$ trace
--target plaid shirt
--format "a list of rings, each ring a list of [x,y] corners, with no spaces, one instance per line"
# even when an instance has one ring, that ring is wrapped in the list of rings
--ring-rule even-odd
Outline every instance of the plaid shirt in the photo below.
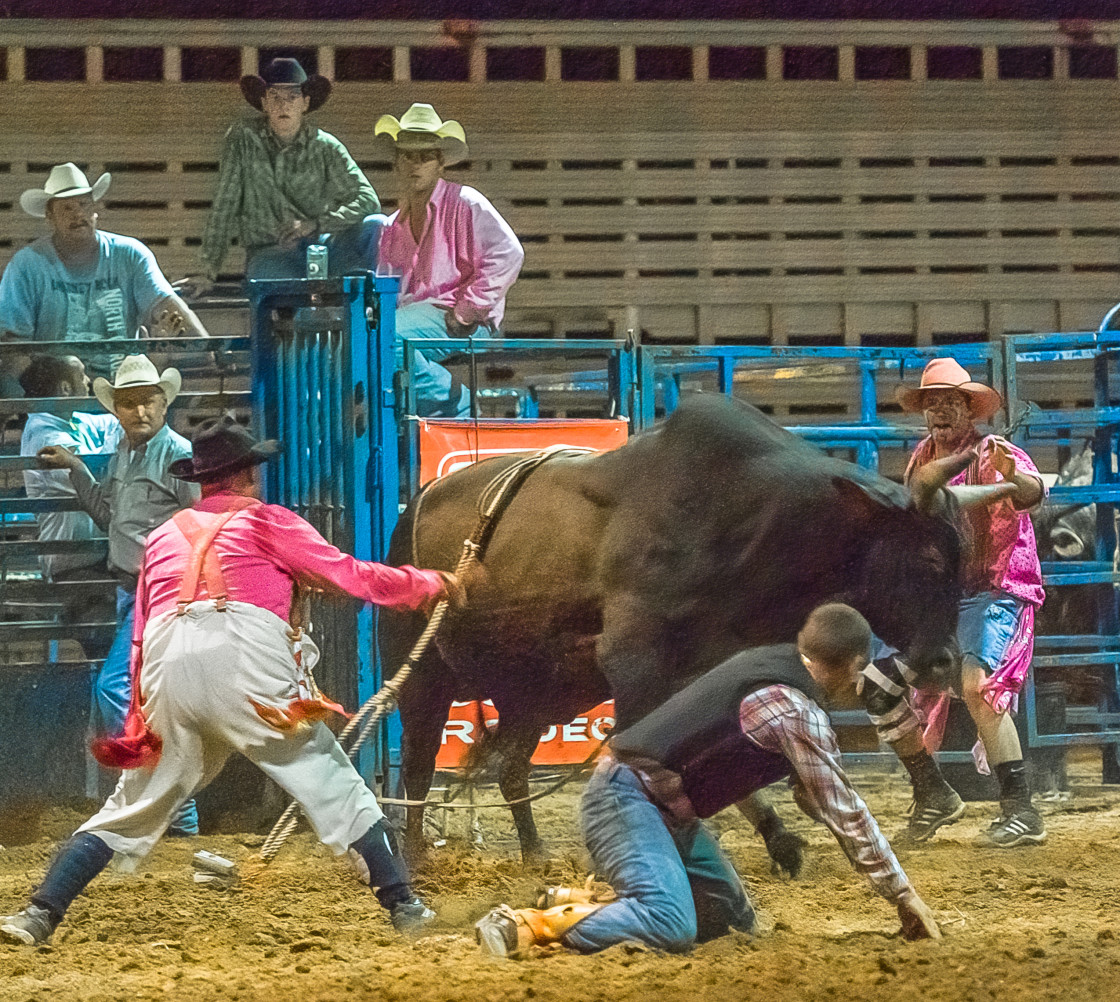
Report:
[[[305,122],[291,143],[283,146],[275,137],[265,116],[236,122],[227,133],[220,163],[219,180],[203,237],[200,256],[207,274],[216,278],[235,232],[246,249],[277,245],[281,231],[296,220],[315,221],[321,231],[337,230],[359,223],[364,217],[381,209],[375,191],[339,139]]]
[[[910,887],[908,879],[871,813],[849,781],[842,767],[836,739],[826,714],[803,693],[779,683],[751,692],[740,704],[740,720],[743,732],[749,740],[764,750],[782,755],[792,764],[794,771],[793,783],[795,799],[804,812],[830,829],[855,868],[866,876],[880,895],[894,903]]]

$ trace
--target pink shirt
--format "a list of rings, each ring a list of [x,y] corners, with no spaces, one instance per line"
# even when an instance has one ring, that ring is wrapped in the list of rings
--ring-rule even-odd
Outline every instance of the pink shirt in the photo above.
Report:
[[[408,219],[401,219],[399,211],[392,214],[380,234],[378,267],[390,266],[403,276],[398,306],[430,301],[451,308],[460,323],[499,326],[504,314],[506,294],[518,276],[525,254],[514,232],[490,202],[476,189],[439,179],[427,205],[425,222],[419,243],[414,239]]]
[[[1017,509],[1009,499],[990,505],[973,505],[962,512],[966,533],[963,540],[966,557],[962,569],[962,584],[967,595],[987,591],[1003,591],[1035,606],[1041,606],[1045,597],[1033,526],[1028,511]],[[1018,472],[1033,475],[1043,487],[1043,497],[1047,494],[1035,465],[1024,451],[997,436],[982,438],[976,436],[982,457],[951,480],[950,485],[973,484],[991,484],[1002,482],[1003,478],[983,457],[983,449],[989,438],[1002,442],[1014,456]],[[927,437],[916,449],[906,474],[907,482],[929,447]]]
[[[230,599],[262,607],[288,622],[294,582],[354,596],[380,605],[414,608],[441,592],[442,580],[437,572],[356,560],[327,542],[309,523],[284,507],[257,502],[232,516],[214,540]],[[183,576],[187,568],[191,546],[172,520],[167,522],[149,534],[137,594],[133,644],[140,645],[147,620],[175,608]],[[228,510],[235,495],[220,492],[199,501],[192,510],[218,514]],[[200,577],[197,598],[207,598],[206,586]]]

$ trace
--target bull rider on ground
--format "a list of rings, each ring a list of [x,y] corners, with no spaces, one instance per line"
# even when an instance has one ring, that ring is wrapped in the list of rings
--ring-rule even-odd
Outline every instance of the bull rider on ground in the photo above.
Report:
[[[596,874],[612,885],[616,899],[596,901],[587,890],[551,888],[541,909],[495,908],[476,924],[477,938],[486,952],[503,957],[531,945],[558,942],[585,953],[630,940],[677,953],[734,929],[751,932],[756,918],[743,884],[710,831],[700,821],[784,777],[790,777],[800,809],[830,828],[851,862],[898,911],[906,938],[941,938],[933,913],[916,893],[871,814],[844,774],[837,742],[821,703],[838,706],[854,697],[860,670],[868,663],[872,631],[862,616],[849,606],[833,603],[813,610],[794,643],[755,648],[738,653],[678,693],[634,725],[612,735],[582,798],[581,817],[583,832]]]
[[[0,919],[0,939],[31,945],[46,943],[75,898],[116,854],[135,861],[150,852],[183,802],[215,777],[233,751],[242,752],[299,803],[321,840],[340,855],[352,849],[364,862],[380,902],[399,931],[414,932],[436,917],[412,891],[408,874],[378,802],[322,720],[337,707],[319,695],[310,672],[319,651],[289,620],[294,586],[307,585],[385,605],[418,608],[444,598],[461,599],[462,587],[451,573],[359,561],[330,545],[309,523],[283,507],[261,503],[257,466],[278,450],[276,441],[258,443],[230,419],[203,428],[195,437],[193,457],[173,464],[174,475],[203,486],[196,507],[180,512],[149,536],[138,590],[133,645],[133,697],[124,733],[94,744],[99,761],[125,769],[115,792],[60,850],[24,910]]]
[[[918,387],[900,387],[897,397],[904,410],[923,414],[929,434],[916,447],[906,472],[907,481],[923,465],[971,450],[973,460],[949,484],[1013,484],[1009,494],[988,505],[969,506],[962,511],[965,534],[958,638],[963,658],[959,678],[947,679],[951,693],[962,697],[981,737],[974,752],[980,770],[994,769],[1000,788],[1000,814],[980,836],[981,844],[1004,849],[1043,841],[1047,835],[1043,820],[1034,808],[1019,738],[1011,715],[1033,658],[1034,614],[1044,600],[1039,560],[1029,511],[1045,498],[1045,487],[1028,454],[997,435],[980,435],[975,422],[988,422],[1003,402],[993,388],[971,380],[967,371],[952,358],[936,358],[927,363]],[[957,821],[964,812],[964,803],[943,777],[930,752],[940,746],[948,711],[949,695],[942,684],[933,692],[928,680],[919,679],[897,657],[877,658],[864,672],[864,701],[881,737],[890,743],[910,773],[915,795],[908,833],[917,841],[925,841],[940,827]],[[925,719],[924,728],[906,698],[910,685],[919,687],[915,699]]]

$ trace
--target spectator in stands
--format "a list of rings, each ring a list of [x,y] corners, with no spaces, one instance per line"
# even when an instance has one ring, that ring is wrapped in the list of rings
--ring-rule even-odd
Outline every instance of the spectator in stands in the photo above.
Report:
[[[397,335],[436,338],[469,336],[481,327],[491,334],[502,324],[506,296],[520,270],[525,254],[514,232],[490,202],[475,189],[443,179],[445,168],[464,159],[469,154],[463,128],[455,121],[443,122],[430,104],[413,104],[400,119],[384,114],[375,125],[375,136],[384,136],[394,145],[394,169],[399,185],[398,210],[389,217],[379,239],[378,269],[396,271],[403,278],[396,317]],[[446,369],[418,353],[414,360],[421,415],[465,416],[469,410],[469,392]],[[398,346],[398,368],[403,357]]]
[[[79,457],[65,447],[51,444],[38,452],[41,464],[48,469],[66,469],[81,505],[109,536],[108,568],[118,581],[117,606],[118,630],[94,687],[102,732],[113,736],[122,730],[131,699],[130,659],[136,591],[147,535],[181,509],[190,507],[199,498],[198,486],[173,477],[169,469],[175,461],[192,456],[191,444],[165,424],[167,409],[182,387],[179,371],[170,367],[161,374],[145,355],[130,355],[121,363],[112,384],[102,377],[94,381],[93,392],[103,406],[117,418],[125,434],[103,480],[99,484]],[[197,834],[197,813],[193,799],[186,804],[170,831],[180,834]]]
[[[306,247],[324,240],[330,248],[328,271],[337,274],[363,267],[381,221],[380,206],[376,193],[339,139],[304,120],[304,116],[325,104],[331,92],[330,81],[318,74],[308,76],[298,61],[286,57],[271,60],[260,75],[243,76],[240,87],[247,102],[264,114],[236,122],[226,134],[217,186],[200,249],[205,274],[190,276],[183,287],[198,296],[213,287],[235,232],[246,252],[246,275],[250,278],[304,277]]]
[[[19,203],[27,214],[47,220],[51,232],[16,252],[0,278],[0,337],[31,341],[89,341],[134,337],[143,324],[158,334],[189,334],[207,337],[206,329],[167,282],[150,250],[133,238],[98,230],[98,205],[110,186],[110,174],[104,173],[91,186],[82,171],[72,162],[53,167],[44,187],[24,190]],[[0,393],[15,396],[13,382],[31,360],[28,356],[9,356],[8,386],[0,386]],[[103,363],[90,354],[85,361],[96,371],[108,374],[108,358]]]
[[[45,446],[62,446],[79,455],[114,453],[122,435],[120,423],[110,414],[83,413],[69,409],[56,412],[35,411],[28,415],[21,441],[21,456],[35,456]],[[88,398],[91,383],[82,361],[75,356],[58,357],[42,354],[33,357],[19,379],[27,398]],[[105,546],[72,552],[40,555],[39,561],[44,579],[56,583],[104,580],[108,575]],[[89,515],[81,510],[42,512],[37,517],[40,541],[82,541],[96,539],[101,535]],[[109,622],[116,612],[112,594],[100,591],[64,597],[64,621],[71,623]],[[32,499],[51,498],[66,500],[76,499],[76,491],[62,470],[25,470],[24,477],[27,496]],[[105,658],[112,640],[113,630],[87,630],[80,639],[87,658],[98,660]]]

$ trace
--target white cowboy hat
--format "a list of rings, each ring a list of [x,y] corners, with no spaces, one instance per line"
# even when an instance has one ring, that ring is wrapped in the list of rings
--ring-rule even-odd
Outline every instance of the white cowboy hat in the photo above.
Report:
[[[162,390],[169,405],[180,392],[182,380],[179,371],[172,367],[167,368],[161,375],[145,354],[128,355],[121,363],[111,385],[107,379],[99,377],[93,382],[93,393],[106,410],[116,415],[114,404],[116,391],[132,387],[155,386]]]
[[[415,103],[398,119],[388,114],[382,115],[377,121],[374,128],[375,137],[385,135],[392,141],[398,149],[416,150],[437,149],[443,153],[445,165],[455,164],[465,159],[469,152],[463,127],[456,121],[442,121],[431,104]]]
[[[1002,405],[1002,398],[996,390],[982,383],[972,381],[966,369],[951,357],[933,358],[926,366],[918,386],[899,386],[896,391],[896,399],[905,412],[919,412],[923,410],[923,395],[926,390],[947,389],[958,389],[968,397],[971,418],[982,421],[988,421]]]
[[[91,194],[94,201],[102,200],[109,187],[112,176],[107,172],[103,173],[91,187],[86,176],[72,161],[53,167],[43,189],[29,189],[24,191],[20,197],[20,205],[27,214],[40,218],[45,218],[47,202],[55,198],[67,198]]]

